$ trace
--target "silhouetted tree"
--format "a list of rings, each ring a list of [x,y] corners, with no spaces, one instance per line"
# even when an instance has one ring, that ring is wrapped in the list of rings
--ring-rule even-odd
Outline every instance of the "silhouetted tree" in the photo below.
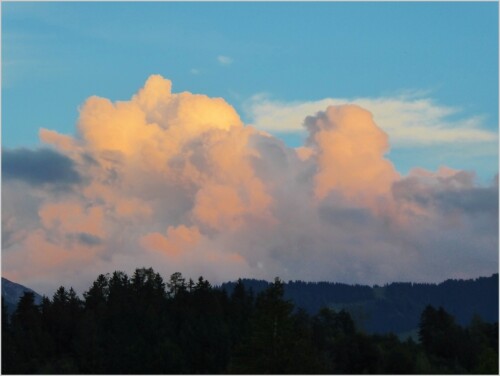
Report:
[[[26,291],[20,299],[16,310],[12,316],[12,345],[15,352],[12,360],[14,367],[14,373],[34,373],[42,366],[43,352],[43,335],[41,321],[41,316],[39,308],[34,301],[34,294]]]
[[[174,273],[165,285],[161,276],[151,268],[137,268],[130,279],[125,272],[116,271],[111,275],[100,275],[83,295],[83,302],[73,289],[59,288],[51,300],[45,296],[39,306],[35,304],[33,293],[24,293],[9,322],[4,305],[2,313],[2,373],[85,374],[219,374],[223,373],[284,374],[373,374],[498,373],[498,323],[491,324],[476,316],[467,327],[458,326],[454,317],[442,308],[427,307],[421,314],[419,330],[420,344],[410,339],[402,342],[393,334],[369,335],[358,330],[349,311],[324,308],[314,315],[297,307],[285,297],[285,284],[277,278],[271,285],[261,281],[252,286],[264,286],[255,298],[242,279],[236,282],[228,297],[225,289],[215,288],[201,276],[194,282],[186,283],[181,273]],[[407,290],[412,286],[401,284],[396,287],[399,292]],[[384,287],[376,290],[379,295],[388,294]],[[341,292],[357,291],[340,286]],[[304,283],[294,282],[294,289]]]
[[[16,350],[13,343],[12,339],[11,326],[6,304],[2,295],[2,325],[1,323],[2,331],[2,344],[1,348],[2,360],[2,373],[5,374],[13,373],[12,367],[15,361],[15,354]]]
[[[268,288],[259,294],[256,300],[254,317],[252,318],[250,334],[239,349],[231,364],[230,372],[241,373],[267,373],[271,374],[282,373],[301,373],[300,365],[295,362],[296,356],[300,350],[295,346],[300,338],[294,334],[294,321],[292,317],[293,304],[283,298],[284,294],[283,282],[278,278]]]

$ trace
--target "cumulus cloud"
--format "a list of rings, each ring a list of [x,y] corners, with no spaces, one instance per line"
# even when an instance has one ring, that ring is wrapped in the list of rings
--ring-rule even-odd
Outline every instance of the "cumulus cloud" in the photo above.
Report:
[[[391,184],[398,178],[398,174],[390,162],[383,157],[389,148],[388,137],[373,121],[372,116],[369,112],[357,106],[351,105],[333,107],[329,106],[325,112],[320,112],[315,116],[310,116],[305,119],[305,126],[310,134],[306,144],[316,153],[317,172],[314,179],[315,183],[315,193],[318,198],[323,198],[332,190],[342,193],[346,198],[360,200],[365,204],[371,198],[379,199],[390,191]]]
[[[444,167],[435,172],[416,168],[407,176],[401,176],[386,156],[390,146],[390,133],[378,127],[376,117],[359,105],[327,106],[309,113],[301,121],[308,136],[303,146],[294,150],[268,133],[243,123],[233,107],[222,99],[187,92],[173,93],[171,81],[154,74],[130,100],[114,102],[104,98],[90,97],[81,107],[75,136],[63,135],[44,129],[40,131],[40,139],[56,151],[9,153],[4,172],[2,213],[3,255],[3,276],[39,289],[43,293],[51,293],[59,285],[73,285],[81,292],[100,273],[151,265],[166,276],[178,270],[195,279],[200,274],[215,283],[240,277],[328,280],[356,283],[381,283],[398,280],[437,281],[452,277],[473,277],[494,272],[498,267],[498,182],[488,186],[477,186],[473,173]],[[72,189],[59,193],[49,187],[51,181],[64,181],[72,184]],[[34,155],[57,161],[43,176],[37,169],[47,164],[35,160]]]

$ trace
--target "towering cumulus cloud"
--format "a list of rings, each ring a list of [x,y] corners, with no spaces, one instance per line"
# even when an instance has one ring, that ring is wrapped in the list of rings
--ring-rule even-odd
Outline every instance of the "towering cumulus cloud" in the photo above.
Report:
[[[472,173],[443,167],[437,173],[415,168],[408,176],[402,177],[387,158],[389,138],[374,122],[369,112],[355,105],[331,106],[304,119],[309,136],[303,147],[292,149],[269,134],[243,124],[235,110],[222,99],[187,93],[172,93],[170,81],[154,74],[130,101],[114,102],[104,98],[91,97],[82,105],[75,136],[62,135],[46,129],[40,130],[40,138],[46,146],[36,151],[24,149],[3,151],[3,196],[2,217],[3,275],[48,293],[61,284],[74,286],[81,291],[100,273],[151,265],[166,276],[178,270],[191,277],[202,275],[215,282],[241,277],[325,280],[365,283],[381,283],[394,280],[435,281],[451,277],[470,277],[492,273],[498,268],[498,178],[490,187],[476,186]]]
[[[318,171],[315,176],[315,193],[318,198],[323,198],[331,191],[341,192],[347,199],[358,201],[367,204],[371,198],[386,195],[390,192],[391,184],[397,179],[398,175],[391,163],[382,157],[389,149],[388,137],[382,130],[375,125],[369,112],[353,105],[330,107],[326,111],[306,118],[305,124],[310,134],[308,142],[317,153],[317,165]]]

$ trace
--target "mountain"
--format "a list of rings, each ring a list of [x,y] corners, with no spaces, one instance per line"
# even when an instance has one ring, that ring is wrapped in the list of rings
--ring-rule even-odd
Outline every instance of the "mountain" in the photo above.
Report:
[[[285,298],[292,300],[297,307],[303,309],[310,314],[316,314],[323,306],[338,310],[344,309],[350,313],[359,328],[369,333],[386,333],[391,332],[403,335],[415,334],[423,310],[429,304],[437,307],[441,306],[455,317],[458,324],[465,326],[469,324],[474,315],[480,316],[482,320],[492,323],[497,322],[499,313],[498,308],[499,301],[498,280],[498,273],[491,276],[468,280],[448,280],[439,284],[417,283],[394,283],[378,286],[349,285],[340,283],[291,281],[285,284]],[[244,279],[243,284],[256,294],[270,286],[268,282],[260,280]],[[220,285],[230,294],[235,285],[235,281]]]
[[[315,314],[323,307],[328,307],[337,311],[344,309],[350,313],[359,328],[369,333],[395,333],[401,336],[415,335],[422,312],[427,305],[440,306],[455,317],[458,324],[465,326],[469,324],[474,315],[478,315],[483,320],[490,323],[498,322],[499,312],[499,302],[498,273],[488,277],[481,277],[469,280],[448,280],[439,284],[419,283],[392,283],[381,286],[351,285],[340,283],[291,281],[285,284],[285,298],[291,300],[299,308],[303,309],[310,314]],[[42,297],[31,289],[2,278],[2,296],[10,313],[14,312],[18,301],[25,291],[34,292],[36,304],[41,303]],[[270,282],[252,279],[243,279],[244,286],[257,294],[269,287]],[[227,282],[219,286],[230,294],[236,282]]]
[[[17,306],[19,300],[25,292],[33,292],[35,296],[35,303],[40,304],[42,300],[42,296],[37,293],[31,289],[2,277],[1,280],[2,297],[9,313],[13,313]]]

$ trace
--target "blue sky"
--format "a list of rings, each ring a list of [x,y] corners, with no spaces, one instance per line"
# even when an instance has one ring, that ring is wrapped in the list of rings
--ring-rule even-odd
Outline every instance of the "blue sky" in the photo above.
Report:
[[[498,2],[271,3],[67,2],[26,3],[2,2],[2,275],[50,295],[59,285],[74,286],[81,293],[98,274],[119,270],[130,272],[139,265],[155,265],[164,276],[179,271],[192,279],[202,275],[214,284],[240,277],[296,279],[378,284],[396,281],[439,281],[490,275],[498,270],[498,145]],[[108,100],[122,102],[113,107]]]
[[[443,120],[448,129],[468,127],[485,131],[477,140],[412,143],[407,140],[391,142],[390,159],[403,174],[416,165],[434,170],[441,165],[477,171],[480,180],[488,182],[498,170],[498,141],[494,138],[498,132],[498,3],[219,3],[23,3],[3,2],[2,7],[2,145],[8,147],[37,147],[38,129],[42,127],[73,135],[80,105],[92,94],[120,101],[130,98],[151,74],[158,73],[172,80],[174,92],[187,91],[222,97],[237,109],[245,122],[259,125],[253,104],[271,104],[276,107],[320,101],[326,98],[353,100],[360,98],[376,102],[380,98],[405,102],[425,99],[432,104],[430,110],[454,109],[434,125],[441,129]],[[298,146],[304,137],[297,119],[297,125],[271,130],[291,146]]]

